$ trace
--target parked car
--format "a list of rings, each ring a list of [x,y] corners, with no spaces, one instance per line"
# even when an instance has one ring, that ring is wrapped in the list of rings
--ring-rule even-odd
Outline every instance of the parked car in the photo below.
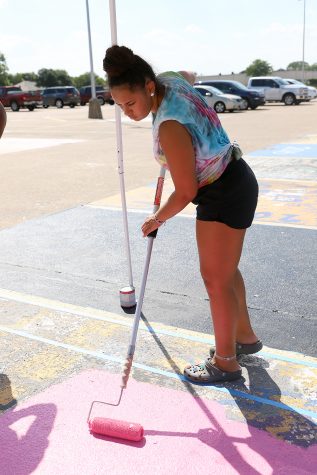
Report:
[[[251,77],[248,82],[248,87],[257,90],[261,90],[264,92],[266,101],[271,102],[284,102],[285,105],[291,105],[298,104],[304,101],[307,101],[308,95],[308,90],[306,86],[296,85],[290,84],[285,80],[279,77],[269,77],[265,76],[263,77]]]
[[[44,89],[42,93],[43,101],[43,107],[46,108],[50,106],[55,106],[58,108],[63,108],[65,104],[72,108],[80,103],[80,96],[79,92],[75,87],[71,86],[59,86],[57,87],[49,87]]]
[[[308,89],[308,98],[307,100],[309,101],[316,98],[317,96],[317,89],[314,87],[305,85],[304,83],[295,79],[293,79],[285,78],[285,79],[289,84],[293,84],[305,87]]]
[[[215,87],[221,91],[226,94],[232,94],[240,96],[242,99],[243,109],[251,108],[253,110],[259,106],[265,104],[265,100],[264,93],[260,91],[256,91],[248,89],[245,85],[237,81],[223,80],[210,80],[206,81],[200,81],[194,84],[201,85],[207,85]]]
[[[232,113],[235,110],[240,110],[243,108],[242,101],[241,97],[235,95],[229,94],[224,94],[219,90],[211,86],[199,85],[194,85],[194,87],[205,99],[208,105],[214,109],[218,113],[223,113],[227,110]]]
[[[0,100],[4,107],[11,107],[12,111],[16,112],[20,110],[20,108],[26,108],[32,111],[37,107],[42,107],[42,99],[40,91],[24,91],[18,86],[0,86]]]
[[[96,85],[96,96],[102,106],[106,103],[113,105],[114,103],[110,91],[101,86]],[[79,93],[80,91],[80,103],[83,107],[86,103],[88,103],[92,96],[92,87],[90,86],[85,86],[80,88]]]

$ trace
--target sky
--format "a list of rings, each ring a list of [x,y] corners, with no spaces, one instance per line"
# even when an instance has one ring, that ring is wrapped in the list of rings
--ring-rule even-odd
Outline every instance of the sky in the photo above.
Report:
[[[285,68],[291,61],[302,61],[304,13],[304,0],[156,0],[116,0],[118,44],[129,46],[133,51],[146,59],[158,73],[167,70],[190,70],[202,75],[239,73],[258,58],[269,62],[274,69]],[[65,69],[72,77],[90,71],[86,9],[86,0],[0,0],[0,50],[5,56],[10,73],[37,71],[42,68]],[[89,0],[94,68],[96,74],[104,78],[102,63],[106,48],[111,45],[109,0]],[[317,0],[306,0],[305,43],[305,59],[309,64],[317,63]]]

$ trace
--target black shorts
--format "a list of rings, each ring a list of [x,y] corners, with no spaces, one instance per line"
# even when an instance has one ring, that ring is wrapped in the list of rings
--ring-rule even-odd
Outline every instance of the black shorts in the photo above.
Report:
[[[258,198],[258,184],[255,175],[247,163],[241,157],[238,161],[234,159],[230,162],[221,176],[214,182],[199,189],[193,203],[197,205],[197,220],[208,221],[215,221],[223,223],[233,228],[240,229],[244,229],[251,226],[253,220]]]

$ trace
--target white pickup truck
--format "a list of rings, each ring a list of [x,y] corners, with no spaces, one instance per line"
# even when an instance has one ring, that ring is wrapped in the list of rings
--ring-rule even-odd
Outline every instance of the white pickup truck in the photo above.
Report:
[[[284,102],[285,105],[291,105],[298,104],[301,102],[307,101],[308,97],[308,91],[307,87],[293,84],[290,84],[285,80],[279,77],[271,77],[265,76],[263,77],[251,77],[248,82],[248,88],[256,90],[262,90],[265,95],[265,100],[268,102]]]

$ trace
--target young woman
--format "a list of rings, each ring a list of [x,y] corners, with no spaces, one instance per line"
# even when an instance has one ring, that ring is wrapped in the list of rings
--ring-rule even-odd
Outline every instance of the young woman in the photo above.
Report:
[[[115,45],[107,49],[103,65],[107,74],[112,97],[126,115],[137,122],[153,112],[153,127],[154,155],[158,162],[169,170],[174,184],[175,190],[157,212],[146,219],[142,227],[142,232],[145,237],[192,202],[197,205],[196,236],[200,262],[200,269],[210,300],[216,346],[210,350],[210,355],[203,363],[187,366],[183,372],[189,380],[208,384],[234,380],[241,377],[241,370],[236,355],[256,353],[263,346],[251,327],[246,303],[244,283],[238,267],[247,228],[251,226],[257,202],[258,188],[256,179],[251,169],[241,157],[239,146],[231,143],[216,114],[206,103],[203,98],[180,74],[167,73],[156,77],[150,65],[127,47]]]

